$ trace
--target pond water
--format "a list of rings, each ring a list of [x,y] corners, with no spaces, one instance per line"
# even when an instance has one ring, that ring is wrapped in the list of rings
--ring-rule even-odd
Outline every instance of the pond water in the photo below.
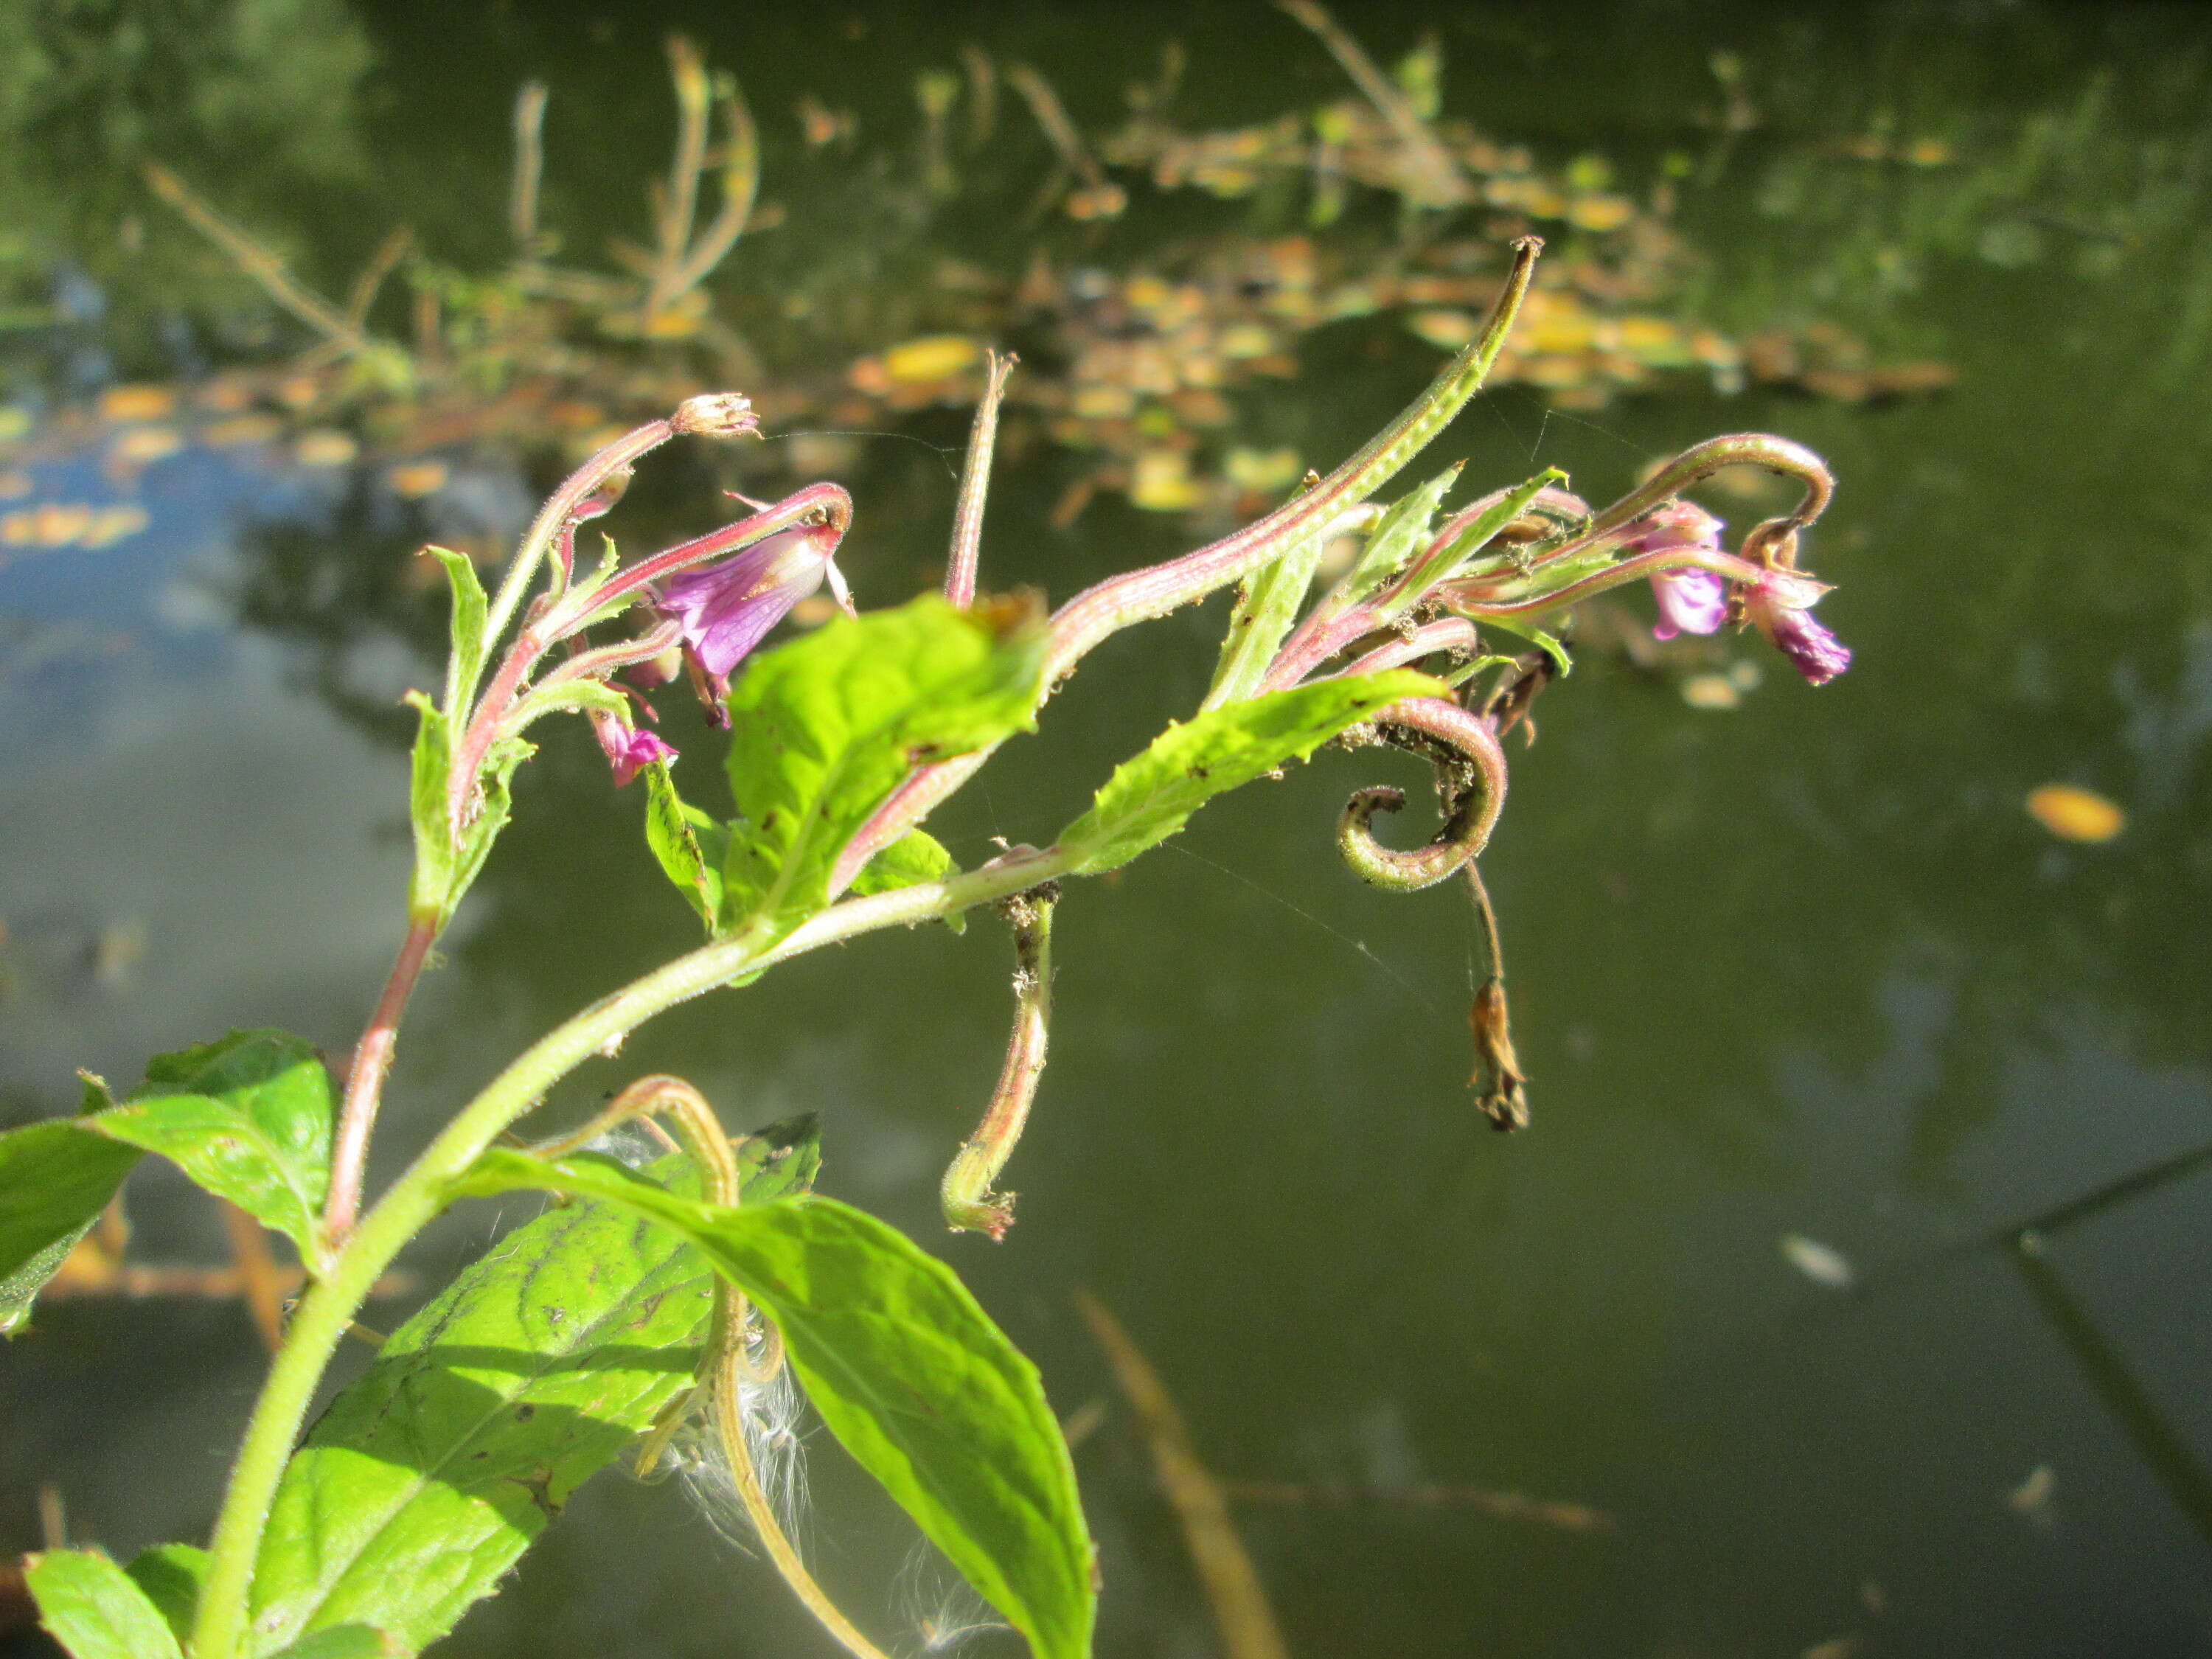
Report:
[[[1737,707],[1593,651],[1543,704],[1486,870],[1503,922],[1534,1121],[1492,1134],[1465,1088],[1468,908],[1454,887],[1400,898],[1363,887],[1330,846],[1348,790],[1414,780],[1371,753],[1331,755],[1208,809],[1180,839],[1061,907],[1053,1060],[1010,1181],[1022,1220],[1004,1244],[946,1237],[935,1177],[988,1095],[1010,999],[1002,931],[884,936],[778,969],[758,985],[677,1010],[561,1091],[556,1110],[653,1068],[692,1078],[736,1126],[820,1113],[827,1190],[886,1215],[957,1266],[1042,1370],[1056,1407],[1112,1398],[1112,1379],[1070,1304],[1086,1286],[1120,1316],[1170,1385],[1206,1462],[1224,1480],[1296,1487],[1235,1512],[1291,1650],[1303,1655],[2179,1654],[2212,1650],[2212,1171],[2151,1184],[2050,1231],[2039,1273],[2007,1241],[2022,1224],[2212,1139],[2212,26],[2183,9],[1345,8],[1385,61],[1441,30],[1447,107],[1553,161],[1596,151],[1628,188],[1682,154],[1684,234],[1706,251],[1696,304],[1734,328],[1832,316],[1882,349],[1954,365],[1955,387],[1879,406],[1686,386],[1569,410],[1507,387],[1480,400],[1437,447],[1485,489],[1555,463],[1597,500],[1656,458],[1719,430],[1765,429],[1812,446],[1842,481],[1814,551],[1852,671],[1814,691],[1751,638]],[[235,1026],[282,1024],[343,1054],[397,942],[406,859],[398,692],[426,683],[436,595],[409,574],[426,538],[511,530],[542,481],[516,464],[459,460],[444,490],[404,500],[373,477],[195,442],[132,469],[100,449],[25,448],[12,513],[42,502],[144,507],[148,527],[72,550],[0,549],[0,1045],[7,1121],[64,1109],[73,1066],[134,1080],[149,1055]],[[802,93],[858,112],[863,149],[903,129],[915,74],[972,39],[1051,76],[1078,118],[1112,118],[1176,34],[1188,49],[1182,106],[1194,125],[1237,122],[1340,94],[1310,37],[1261,5],[994,8],[835,4],[771,20],[702,6],[359,9],[374,64],[356,91],[362,221],[302,206],[334,268],[357,259],[395,217],[461,258],[506,188],[505,130],[514,87],[540,75],[593,125],[553,129],[573,210],[633,200],[665,139],[659,36],[672,26],[735,69],[763,115],[766,193],[783,202],[773,281],[838,240],[812,219],[789,110]],[[637,845],[638,806],[579,731],[525,772],[519,817],[418,997],[391,1090],[376,1169],[386,1176],[521,1043],[691,940],[690,920]],[[0,1357],[0,1548],[37,1541],[34,1492],[65,1496],[71,1532],[120,1553],[201,1535],[263,1363],[234,1304],[57,1302]],[[672,1492],[602,1477],[442,1650],[465,1656],[830,1652],[762,1562],[733,1553]],[[963,860],[1048,835],[1164,720],[1202,695],[1218,603],[1116,641],[933,826]],[[1217,1651],[1205,1602],[1139,1440],[1115,1410],[1078,1449],[1106,1580],[1099,1651],[1111,1656]],[[942,556],[964,415],[938,410],[848,446],[840,474],[859,501],[844,562],[865,603],[917,590]],[[1048,446],[1012,457],[984,541],[986,585],[1036,584],[1056,599],[1196,534],[1103,497],[1070,523],[1054,515],[1072,475]],[[1244,420],[1325,468],[1422,382],[1433,359],[1381,323],[1342,324],[1310,340],[1301,374],[1237,394]],[[1170,219],[1177,234],[1242,223],[1240,204],[1151,203],[1098,234],[1022,217],[1052,162],[1026,131],[939,233],[961,257],[1018,272],[1030,240],[1112,264]],[[947,1614],[934,1589],[891,1587],[911,1540],[823,1436],[809,1532],[824,1582],[908,1652]],[[198,1196],[153,1169],[133,1179],[134,1255],[213,1261],[222,1230]],[[641,541],[714,512],[705,471],[680,455],[610,522]],[[2102,845],[2054,839],[2027,813],[2039,785],[2093,788],[2118,804],[2124,830]],[[500,1224],[477,1206],[426,1241],[407,1265],[433,1284]],[[1501,1512],[1467,1490],[1587,1505],[1600,1529]],[[1794,1266],[1785,1239],[1839,1252],[1846,1290]],[[1940,141],[1926,166],[1868,151]]]

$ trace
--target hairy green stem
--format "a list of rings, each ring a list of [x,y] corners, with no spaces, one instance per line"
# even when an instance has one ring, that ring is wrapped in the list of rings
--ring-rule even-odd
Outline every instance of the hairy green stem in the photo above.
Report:
[[[585,1009],[528,1048],[456,1116],[371,1210],[301,1303],[259,1395],[237,1455],[212,1538],[191,1649],[196,1659],[239,1659],[246,1646],[248,1592],[270,1504],[323,1372],[374,1284],[410,1240],[445,1207],[449,1184],[568,1073],[656,1015],[746,974],[836,942],[887,927],[938,919],[1000,899],[1067,872],[1074,860],[1055,851],[1024,851],[947,879],[843,902],[818,915],[771,947],[747,935],[714,941],[674,960]]]

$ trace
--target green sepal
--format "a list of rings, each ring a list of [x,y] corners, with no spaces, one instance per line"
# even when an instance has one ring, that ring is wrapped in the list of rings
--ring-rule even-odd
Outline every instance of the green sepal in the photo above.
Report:
[[[458,1197],[539,1187],[629,1207],[684,1236],[776,1322],[798,1379],[834,1435],[901,1505],[975,1589],[1028,1638],[1036,1659],[1082,1659],[1089,1653],[1095,1602],[1093,1554],[1076,1491],[1072,1461],[1036,1370],[994,1325],[951,1269],[880,1220],[820,1196],[725,1209],[676,1197],[614,1167],[544,1160],[495,1147],[450,1190]]]
[[[95,1549],[57,1549],[26,1557],[24,1578],[37,1603],[42,1626],[74,1659],[182,1659],[181,1646],[160,1608],[105,1553]]]
[[[476,817],[463,829],[460,849],[453,866],[451,884],[441,911],[441,922],[447,921],[481,871],[497,837],[512,816],[511,784],[516,768],[536,753],[536,745],[519,738],[505,735],[491,742],[480,772],[481,796]]]
[[[1389,704],[1407,697],[1439,695],[1445,688],[1431,677],[1401,669],[1376,674],[1328,679],[1208,710],[1185,724],[1172,725],[1142,753],[1122,764],[1097,793],[1091,808],[1060,834],[1057,847],[1078,859],[1073,873],[1094,874],[1121,866],[1180,830],[1194,811],[1213,796],[1242,786],[1292,759],[1303,759],[1317,746]]]
[[[1025,620],[1003,629],[984,611],[957,609],[933,593],[900,607],[837,621],[753,659],[729,698],[733,735],[727,766],[737,808],[724,872],[722,930],[757,929],[765,941],[780,939],[824,906],[836,857],[914,767],[990,747],[1017,731],[1030,729],[1044,690],[1044,634],[1040,622]]]
[[[1323,538],[1316,535],[1297,544],[1240,583],[1213,679],[1200,708],[1206,709],[1248,698],[1258,690],[1267,670],[1303,608],[1326,545]]]

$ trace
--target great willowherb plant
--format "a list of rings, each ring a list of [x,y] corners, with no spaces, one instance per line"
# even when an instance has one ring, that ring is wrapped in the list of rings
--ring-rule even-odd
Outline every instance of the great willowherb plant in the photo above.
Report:
[[[605,447],[554,493],[490,596],[460,556],[441,553],[453,588],[452,653],[441,699],[419,705],[410,794],[416,856],[404,940],[335,1106],[325,1067],[301,1039],[259,1030],[161,1058],[120,1102],[94,1080],[81,1113],[0,1135],[0,1328],[12,1328],[144,1152],[156,1152],[295,1243],[309,1279],[246,1431],[209,1547],[162,1546],[121,1568],[97,1551],[50,1550],[27,1569],[47,1626],[79,1659],[414,1654],[488,1594],[580,1481],[634,1446],[641,1469],[679,1464],[725,1485],[791,1584],[851,1652],[878,1651],[818,1591],[776,1519],[771,1452],[794,1379],[835,1434],[1042,1659],[1087,1654],[1097,1591],[1070,1459],[1037,1376],[945,1267],[878,1220],[809,1190],[817,1156],[811,1128],[728,1138],[708,1104],[678,1079],[644,1078],[573,1133],[522,1149],[507,1133],[564,1075],[668,1007],[858,934],[998,908],[1016,942],[1016,1026],[994,1098],[943,1183],[950,1224],[1003,1237],[1014,1200],[994,1188],[1026,1117],[1047,1056],[1052,915],[1064,882],[1117,868],[1176,833],[1203,803],[1335,740],[1404,748],[1433,763],[1444,822],[1428,845],[1395,851],[1370,832],[1399,791],[1360,790],[1338,827],[1342,854],[1369,881],[1411,890],[1464,873],[1483,921],[1489,972],[1473,1007],[1478,1103],[1501,1127],[1526,1121],[1494,925],[1475,867],[1505,797],[1504,737],[1567,659],[1547,619],[1606,587],[1649,578],[1667,628],[1711,632],[1730,617],[1760,627],[1816,684],[1849,661],[1809,609],[1826,589],[1796,567],[1799,534],[1826,507],[1832,481],[1816,456],[1780,438],[1741,434],[1701,443],[1595,513],[1552,470],[1437,519],[1456,467],[1387,506],[1374,498],[1475,393],[1516,317],[1540,248],[1524,240],[1483,331],[1406,411],[1352,458],[1258,522],[1175,561],[1107,579],[1048,615],[1035,598],[975,599],[980,532],[1003,363],[976,416],[944,594],[852,615],[768,652],[755,649],[778,618],[825,580],[852,611],[833,558],[853,512],[844,490],[821,483],[641,562],[579,564],[576,531],[613,504],[636,460],[679,433],[738,439],[757,424],[744,397],[700,397]],[[620,783],[643,778],[650,849],[704,923],[707,940],[577,1013],[521,1053],[364,1212],[361,1174],[410,989],[509,816],[509,785],[538,719],[563,709],[591,719]],[[1198,710],[1121,767],[1050,846],[1017,846],[968,871],[919,827],[1105,638],[1240,583],[1213,683]],[[383,1344],[373,1364],[299,1437],[315,1389],[378,1275],[448,1205],[526,1188],[572,1200],[508,1235]],[[683,800],[635,679],[678,650],[728,739],[735,817],[722,820]],[[1802,503],[1723,550],[1719,525],[1678,492],[1739,463],[1798,479]],[[665,1121],[664,1154],[635,1169],[592,1146],[629,1120]],[[1349,537],[1359,549],[1340,580],[1313,595],[1325,547]],[[1534,642],[1522,655],[1487,652],[1492,630]]]

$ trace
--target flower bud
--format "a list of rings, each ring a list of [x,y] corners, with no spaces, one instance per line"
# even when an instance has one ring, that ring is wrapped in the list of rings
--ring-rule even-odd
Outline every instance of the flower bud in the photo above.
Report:
[[[709,437],[733,437],[757,434],[759,422],[748,398],[740,392],[703,393],[684,400],[676,410],[671,422],[677,432]]]
[[[652,732],[625,726],[611,714],[593,719],[596,734],[613,770],[616,787],[620,787],[630,783],[641,770],[653,763],[674,760],[678,751]]]

